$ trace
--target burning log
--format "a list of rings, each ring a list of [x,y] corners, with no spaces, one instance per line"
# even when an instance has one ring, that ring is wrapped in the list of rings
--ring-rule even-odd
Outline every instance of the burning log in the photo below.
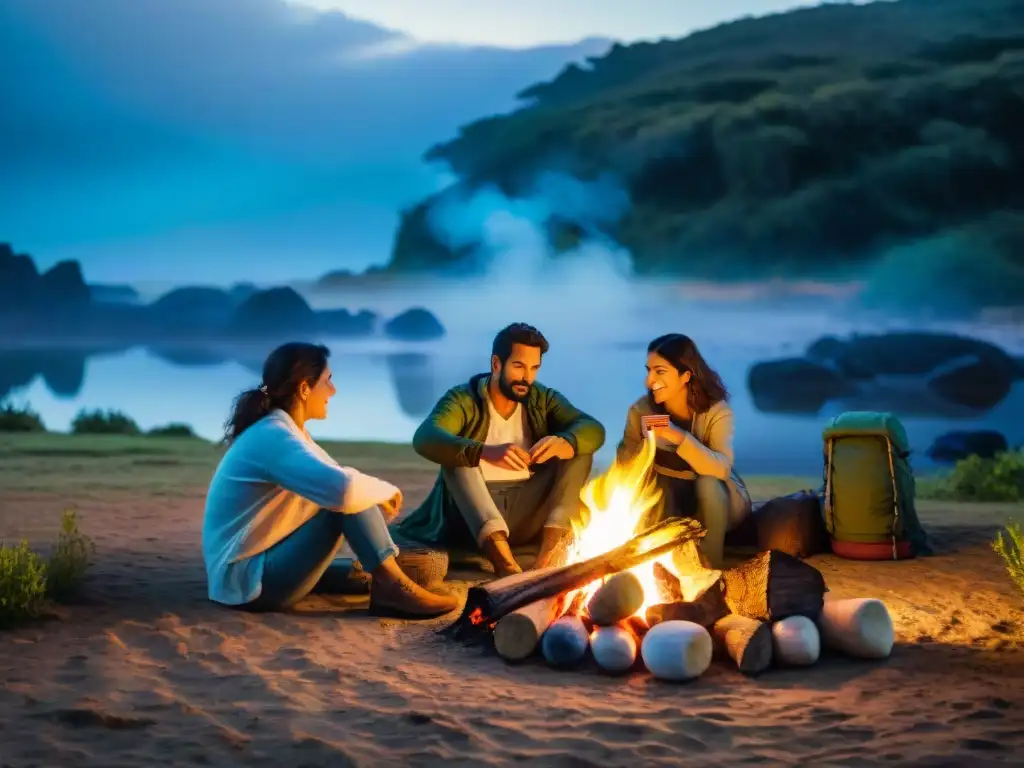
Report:
[[[660,563],[655,563],[653,569],[659,602],[664,604],[682,602],[683,596],[680,580],[664,566]]]
[[[881,600],[864,598],[853,598],[826,602],[818,620],[821,637],[826,647],[843,652],[851,656],[869,659],[884,659],[890,655],[895,639],[893,622],[885,604]]]
[[[564,606],[564,594],[554,597],[537,601],[504,616],[496,623],[493,633],[496,651],[505,659],[511,661],[523,660],[534,653],[544,633],[561,614]]]
[[[668,621],[682,620],[692,622],[709,629],[717,621],[730,613],[727,605],[720,581],[717,580],[706,588],[692,601],[678,601],[650,606],[646,612],[647,625],[653,626]]]
[[[673,518],[654,526],[613,550],[581,562],[517,574],[470,588],[463,612],[453,624],[441,631],[454,638],[470,641],[482,639],[502,617],[528,604],[579,589],[596,580],[629,569],[675,548],[684,542],[702,537],[707,532],[699,522],[691,518]]]
[[[565,594],[555,596],[531,603],[500,618],[495,625],[493,633],[496,651],[505,659],[511,661],[520,661],[532,655],[536,650],[544,633],[555,620],[562,614],[565,607]],[[568,556],[566,547],[560,547],[552,556],[553,565],[558,566],[564,565]]]
[[[610,626],[631,616],[642,607],[645,599],[644,588],[638,577],[630,571],[622,571],[609,578],[593,595],[587,605],[587,612],[596,625]]]
[[[542,653],[546,661],[554,667],[568,667],[580,663],[585,656],[589,645],[589,634],[582,620],[577,616],[564,616],[553,622],[544,634],[541,643]]]
[[[772,635],[771,626],[767,623],[743,616],[734,614],[724,617],[715,623],[712,629],[712,634],[719,651],[726,654],[735,661],[740,671],[748,675],[755,675],[766,669],[772,662]]]
[[[791,666],[805,666],[813,664],[818,660],[820,653],[820,637],[818,628],[812,620],[803,616],[793,616],[777,621],[772,625],[773,657],[779,663]]]
[[[645,666],[656,678],[675,681],[689,680],[697,677],[704,673],[710,665],[713,654],[713,644],[711,636],[706,629],[694,623],[683,621],[668,621],[651,628],[644,638],[641,648],[641,653]]]
[[[726,603],[733,613],[762,621],[772,621],[795,615],[801,615],[816,618],[823,607],[826,588],[823,576],[816,568],[797,558],[776,550],[770,550],[723,572]]]

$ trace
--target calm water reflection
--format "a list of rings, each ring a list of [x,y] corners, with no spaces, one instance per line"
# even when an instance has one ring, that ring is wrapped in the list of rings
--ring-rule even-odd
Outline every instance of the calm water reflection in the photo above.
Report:
[[[206,350],[154,350],[137,348],[124,351],[63,350],[0,352],[0,395],[8,391],[16,402],[28,402],[39,411],[50,429],[65,430],[79,408],[116,408],[129,413],[144,429],[174,421],[188,422],[204,437],[217,438],[232,398],[240,389],[258,385],[262,350],[226,356]],[[332,362],[339,390],[327,421],[312,427],[317,437],[407,442],[422,418],[448,387],[485,368],[490,346],[481,339],[472,344],[451,339],[430,348],[389,349],[369,344],[332,344]],[[887,407],[887,403],[831,403],[815,415],[801,416],[761,413],[754,407],[746,385],[747,370],[757,360],[788,353],[777,345],[708,342],[702,347],[729,387],[737,420],[736,446],[739,469],[746,473],[788,473],[816,475],[821,467],[820,429],[826,418],[849,408]],[[621,433],[627,407],[643,390],[644,344],[638,343],[598,346],[559,343],[544,360],[541,380],[565,392],[574,402],[603,421],[610,437],[599,458],[608,460]],[[893,404],[905,421],[915,450],[914,466],[928,466],[922,453],[936,436],[952,428],[992,428],[1002,430],[1012,442],[1024,441],[1024,389],[1019,384],[1005,400],[985,415],[967,419],[909,414]]]

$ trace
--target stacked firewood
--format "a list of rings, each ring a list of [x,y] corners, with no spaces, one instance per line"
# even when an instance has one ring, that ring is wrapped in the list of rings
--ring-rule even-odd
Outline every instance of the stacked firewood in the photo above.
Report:
[[[508,661],[520,661],[539,653],[551,665],[564,668],[578,665],[590,654],[599,667],[614,674],[645,666],[657,679],[686,680],[703,675],[716,657],[729,660],[743,673],[754,676],[772,666],[804,666],[816,663],[823,647],[861,658],[886,658],[894,645],[894,626],[883,602],[872,599],[824,600],[827,589],[822,574],[807,562],[777,551],[765,551],[735,567],[721,571],[709,569],[696,544],[704,529],[694,521],[676,521],[674,546],[663,545],[653,554],[671,554],[672,570],[656,562],[657,602],[642,612],[647,599],[642,583],[630,569],[647,558],[636,556],[645,546],[633,546],[633,559],[618,556],[651,531],[612,552],[590,561],[519,574],[472,589],[465,613],[448,632],[465,638],[489,633],[499,654]],[[583,588],[594,581],[593,572],[603,583],[587,600]]]

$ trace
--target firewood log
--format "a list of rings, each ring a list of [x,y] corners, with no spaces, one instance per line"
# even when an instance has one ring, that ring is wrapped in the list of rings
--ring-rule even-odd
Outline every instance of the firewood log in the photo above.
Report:
[[[782,552],[770,550],[723,572],[726,602],[733,613],[762,621],[772,621],[795,615],[817,618],[822,608],[827,590],[822,574],[815,568],[802,560]]]
[[[819,657],[821,644],[819,630],[812,620],[803,616],[793,616],[772,623],[773,657],[776,663],[791,666],[807,666],[815,663]]]
[[[886,605],[881,600],[865,598],[851,598],[826,602],[818,620],[822,641],[826,647],[856,657],[870,659],[884,659],[890,655],[895,639],[894,626]]]
[[[595,661],[602,669],[611,673],[619,673],[624,672],[631,668],[635,662],[640,641],[627,620],[613,626],[597,626],[590,636],[590,647]]]
[[[654,564],[653,568],[657,589],[657,596],[659,603],[672,603],[683,601],[683,596],[679,579],[667,568],[659,562]]]
[[[470,588],[464,608],[459,618],[452,624],[439,631],[453,638],[470,642],[480,640],[489,635],[496,621],[515,610],[538,600],[553,597],[583,587],[596,580],[634,567],[673,549],[688,540],[702,537],[707,532],[699,522],[691,518],[672,518],[650,528],[617,548],[588,560],[559,567],[530,571],[496,580]]]
[[[543,636],[541,643],[543,656],[548,663],[556,667],[568,667],[576,664],[583,660],[589,646],[589,635],[581,619],[576,616],[563,616],[552,623]]]
[[[565,607],[565,594],[536,601],[503,616],[495,625],[493,633],[496,651],[505,659],[511,661],[523,660],[534,653],[544,633],[555,619],[560,616]],[[560,547],[551,557],[552,566],[563,566],[568,556],[566,547]]]
[[[709,628],[721,618],[729,614],[722,588],[721,581],[716,581],[703,591],[692,601],[679,601],[654,605],[648,608],[646,612],[647,624],[652,627],[666,621],[679,620],[690,621]]]
[[[643,585],[634,573],[626,571],[613,575],[596,591],[587,604],[587,612],[596,625],[610,626],[631,616],[641,608],[645,598]]]
[[[729,656],[734,661],[741,672],[748,675],[755,675],[766,669],[772,662],[772,633],[770,624],[739,615],[732,614],[719,619],[712,628],[712,632],[718,652]]]
[[[713,655],[713,641],[707,630],[699,625],[684,621],[668,621],[651,628],[644,638],[641,647],[641,655],[646,667],[656,678],[675,681],[681,681],[696,678],[705,672],[709,666]]]

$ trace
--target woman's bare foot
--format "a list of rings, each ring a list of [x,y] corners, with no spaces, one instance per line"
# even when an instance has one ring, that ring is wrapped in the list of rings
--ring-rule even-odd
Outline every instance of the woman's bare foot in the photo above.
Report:
[[[459,605],[458,599],[452,596],[435,594],[419,586],[403,573],[392,556],[373,572],[370,593],[370,608],[373,613],[387,612],[413,618],[432,618],[456,610]]]
[[[522,568],[514,558],[505,533],[496,533],[487,539],[483,545],[484,554],[492,564],[496,575],[500,578],[511,575],[522,573]]]

